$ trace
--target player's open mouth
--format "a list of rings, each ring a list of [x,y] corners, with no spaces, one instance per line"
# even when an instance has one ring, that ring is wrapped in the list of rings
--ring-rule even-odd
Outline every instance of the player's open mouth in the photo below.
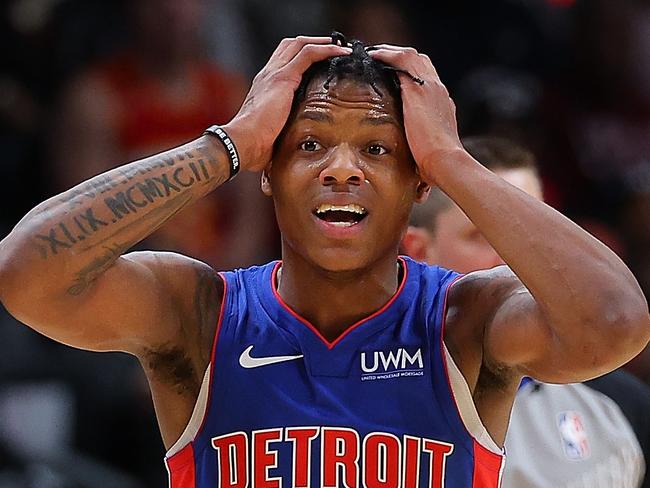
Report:
[[[313,212],[315,216],[331,225],[342,227],[349,227],[358,223],[366,217],[368,213],[366,209],[356,204],[337,205],[327,204],[321,204]]]

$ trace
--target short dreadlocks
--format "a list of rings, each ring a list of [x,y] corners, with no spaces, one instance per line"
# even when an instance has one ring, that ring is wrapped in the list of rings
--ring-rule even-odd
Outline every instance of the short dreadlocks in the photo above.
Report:
[[[397,103],[398,108],[401,112],[401,100],[400,83],[396,73],[398,70],[369,56],[368,51],[372,50],[374,46],[366,46],[359,40],[347,41],[344,35],[335,31],[332,35],[332,43],[342,46],[351,47],[352,51],[351,55],[338,56],[313,64],[303,75],[302,80],[294,96],[293,108],[297,107],[305,98],[307,88],[312,80],[321,76],[325,78],[323,88],[328,89],[331,82],[336,79],[348,79],[358,81],[370,85],[379,96],[383,97],[385,90]]]

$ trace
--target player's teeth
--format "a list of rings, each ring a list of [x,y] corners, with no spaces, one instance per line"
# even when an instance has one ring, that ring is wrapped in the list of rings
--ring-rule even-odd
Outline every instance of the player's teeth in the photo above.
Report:
[[[345,211],[360,214],[362,215],[366,213],[366,210],[362,207],[358,205],[354,204],[338,205],[325,204],[321,204],[316,210],[317,213],[323,213],[329,211]]]
[[[328,224],[340,227],[348,227],[356,224],[356,222],[331,222]]]

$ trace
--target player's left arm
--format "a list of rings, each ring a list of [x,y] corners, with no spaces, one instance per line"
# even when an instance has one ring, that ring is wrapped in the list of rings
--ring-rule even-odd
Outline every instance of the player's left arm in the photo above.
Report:
[[[560,213],[503,180],[476,161],[463,149],[458,137],[454,105],[428,57],[410,48],[380,46],[372,56],[423,80],[423,86],[400,73],[406,135],[423,180],[440,188],[464,211],[509,266],[493,270],[473,273],[453,284],[450,305],[456,298],[480,320],[483,363],[492,363],[545,381],[572,382],[594,377],[622,365],[641,351],[650,340],[650,318],[645,297],[630,270],[609,248]]]

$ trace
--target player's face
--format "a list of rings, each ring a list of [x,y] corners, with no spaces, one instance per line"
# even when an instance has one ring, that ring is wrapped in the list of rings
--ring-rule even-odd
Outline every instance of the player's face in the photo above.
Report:
[[[457,205],[453,205],[438,214],[435,226],[436,231],[429,242],[428,261],[463,273],[490,268],[502,264],[503,261],[478,229],[460,209]],[[496,173],[507,181],[533,196],[542,200],[542,191],[540,181],[533,171],[525,169],[495,171]]]
[[[413,200],[425,197],[425,186],[419,183],[395,100],[386,93],[382,98],[368,85],[349,80],[333,81],[327,91],[323,87],[323,78],[318,78],[309,85],[305,99],[294,112],[279,142],[268,174],[270,179],[262,182],[265,193],[273,195],[277,218],[283,238],[283,254],[294,253],[312,264],[329,271],[352,270],[370,266],[379,259],[396,254],[401,235],[405,230]]]

